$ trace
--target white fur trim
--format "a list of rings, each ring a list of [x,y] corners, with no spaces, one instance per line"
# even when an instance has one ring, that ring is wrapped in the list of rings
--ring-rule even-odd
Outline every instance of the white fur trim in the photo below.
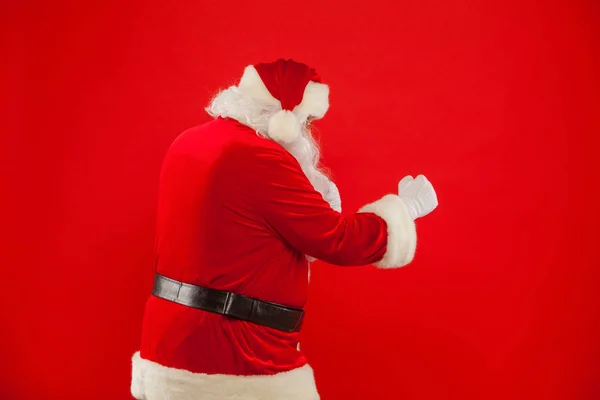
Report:
[[[141,358],[137,351],[132,358],[133,363],[131,393],[137,400],[164,400],[168,399],[187,400],[268,400],[275,399],[298,400],[320,400],[317,392],[312,368],[308,365],[288,372],[284,372],[273,375],[247,376],[221,375],[212,375],[193,373],[188,371],[165,367],[156,363]]]
[[[310,81],[307,85],[304,92],[302,102],[293,110],[300,115],[309,115],[319,119],[324,117],[329,107],[329,87],[324,84]]]
[[[271,117],[268,128],[268,136],[273,140],[279,143],[288,144],[293,142],[302,135],[300,122],[293,112],[286,110],[281,110]]]
[[[329,87],[324,84],[310,81],[307,85],[304,92],[302,102],[293,110],[297,115],[305,117],[312,116],[318,119],[323,118],[329,107]],[[268,105],[281,107],[281,102],[271,95],[254,66],[251,65],[246,67],[237,88],[243,92],[243,93]]]
[[[238,89],[242,91],[245,94],[266,104],[282,107],[280,101],[271,95],[254,66],[247,66],[244,71],[243,75],[238,85]]]
[[[400,197],[395,195],[388,195],[379,200],[362,208],[359,212],[364,213],[373,213],[384,219],[388,226],[388,240],[386,253],[382,259],[374,265],[380,268],[395,268],[404,266],[408,264],[413,260],[416,249],[417,240],[415,223],[410,216],[404,203]]]

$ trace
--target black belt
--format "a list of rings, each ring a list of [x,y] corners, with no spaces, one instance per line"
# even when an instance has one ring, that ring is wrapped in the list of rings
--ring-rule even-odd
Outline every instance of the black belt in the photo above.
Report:
[[[304,311],[300,309],[292,308],[224,291],[206,288],[181,282],[156,274],[153,291],[154,296],[190,307],[203,310],[254,323],[287,332],[298,332],[302,324]]]

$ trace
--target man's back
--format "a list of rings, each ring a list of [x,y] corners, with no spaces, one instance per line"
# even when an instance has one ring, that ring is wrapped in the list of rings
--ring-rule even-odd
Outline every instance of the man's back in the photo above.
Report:
[[[217,119],[213,122],[186,131],[173,144],[165,158],[160,180],[156,243],[158,272],[180,281],[232,292],[300,308],[305,304],[308,267],[303,255],[283,241],[261,214],[259,209],[264,193],[259,193],[260,183],[264,178],[254,166],[280,168],[279,158],[291,159],[290,155],[276,143],[260,137],[252,130],[232,120]],[[297,293],[279,292],[280,287],[289,280]],[[264,284],[264,280],[277,282],[274,286]],[[255,284],[259,281],[263,282],[259,287]]]
[[[290,155],[276,143],[260,137],[252,130],[234,121],[219,118],[209,123],[186,131],[176,139],[166,155],[160,179],[156,241],[156,272],[173,279],[209,288],[222,290],[302,309],[306,301],[308,280],[308,264],[304,255],[287,244],[259,212],[262,193],[258,192],[261,168],[279,168],[279,157],[290,160]],[[298,333],[287,333],[172,303],[152,296],[147,303],[141,356],[164,365],[203,373],[246,374],[253,369],[264,372],[266,363],[273,373],[280,372],[278,366],[285,365],[285,370],[303,365],[306,359],[297,351]],[[215,362],[214,357],[222,359],[221,363]]]

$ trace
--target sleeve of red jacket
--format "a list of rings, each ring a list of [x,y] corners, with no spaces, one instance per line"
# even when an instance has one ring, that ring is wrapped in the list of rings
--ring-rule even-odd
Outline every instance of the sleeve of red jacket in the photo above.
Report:
[[[251,158],[249,171],[257,174],[252,180],[255,205],[267,222],[283,239],[300,252],[332,264],[347,266],[373,264],[382,268],[391,268],[403,266],[411,262],[414,256],[416,247],[416,233],[414,221],[410,218],[402,200],[397,195],[388,195],[377,201],[364,207],[356,214],[345,216],[331,209],[329,205],[312,186],[294,157],[282,148],[267,148],[258,150]]]

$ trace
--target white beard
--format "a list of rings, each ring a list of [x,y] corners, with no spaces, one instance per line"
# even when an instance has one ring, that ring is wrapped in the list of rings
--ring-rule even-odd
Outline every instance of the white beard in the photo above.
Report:
[[[325,197],[329,188],[329,178],[318,168],[319,156],[319,149],[309,129],[303,128],[302,131],[302,136],[295,141],[289,144],[281,144],[288,152],[294,156],[299,163],[304,173],[314,188]]]

